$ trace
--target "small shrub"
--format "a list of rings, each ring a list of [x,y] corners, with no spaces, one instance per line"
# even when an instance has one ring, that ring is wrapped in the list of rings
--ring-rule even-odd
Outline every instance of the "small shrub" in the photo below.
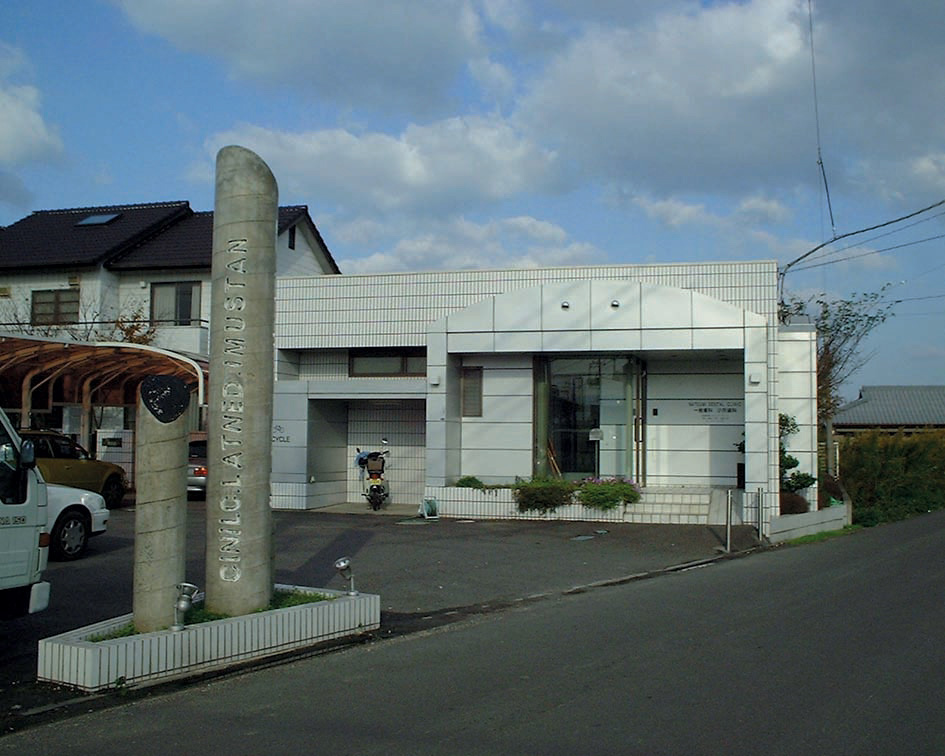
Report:
[[[559,507],[572,503],[572,496],[577,487],[574,483],[561,479],[542,478],[529,481],[519,481],[513,487],[514,494],[519,512],[537,511],[543,513],[554,512]]]
[[[796,514],[802,514],[808,512],[809,505],[805,498],[796,492],[781,490],[779,498],[781,515]]]
[[[820,484],[818,490],[819,508],[823,509],[833,505],[834,502],[844,502],[844,492],[839,482],[835,477],[824,475],[820,479]]]
[[[107,632],[99,633],[88,636],[85,641],[95,643],[136,635],[137,631],[133,623],[130,622],[124,625]]]
[[[480,489],[485,489],[485,484],[475,476],[467,475],[459,478],[455,483],[455,487],[460,487]]]
[[[907,518],[918,514],[945,507],[945,488],[942,484],[942,472],[945,467],[945,431],[928,431],[908,435],[904,433],[890,434],[877,431],[872,431],[844,440],[841,447],[841,475],[843,484],[853,502],[853,521],[866,526]]]
[[[280,609],[312,603],[324,601],[333,600],[335,596],[317,593],[293,590],[274,590],[268,609]]]
[[[591,478],[582,482],[577,490],[578,499],[585,506],[604,511],[612,509],[624,503],[634,503],[639,500],[641,495],[639,489],[632,481],[622,478]]]

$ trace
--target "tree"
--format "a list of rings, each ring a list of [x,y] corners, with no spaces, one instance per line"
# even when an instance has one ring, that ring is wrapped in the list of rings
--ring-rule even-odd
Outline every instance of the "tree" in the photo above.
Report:
[[[122,302],[117,315],[106,313],[89,302],[81,302],[76,322],[63,324],[35,324],[31,323],[29,299],[10,300],[0,305],[0,329],[35,336],[54,338],[66,338],[77,341],[111,341],[150,345],[154,340],[156,333],[155,325],[146,317],[144,303],[133,299]]]
[[[840,387],[869,360],[872,354],[863,355],[860,350],[863,340],[892,314],[895,302],[886,301],[881,297],[891,284],[886,284],[878,292],[853,294],[847,299],[831,299],[822,294],[810,299],[789,298],[780,302],[778,319],[784,324],[799,316],[809,316],[815,325],[817,332],[817,383],[818,419],[821,424],[829,423],[841,404]]]
[[[872,354],[862,355],[860,349],[863,340],[892,314],[895,302],[885,301],[882,296],[889,287],[888,282],[877,293],[854,293],[847,299],[829,299],[824,295],[806,300],[796,298],[782,299],[779,305],[779,321],[788,324],[794,317],[809,316],[817,329],[817,404],[818,422],[823,429],[827,452],[825,461],[828,476],[834,476],[832,420],[842,402],[840,387],[869,360]]]

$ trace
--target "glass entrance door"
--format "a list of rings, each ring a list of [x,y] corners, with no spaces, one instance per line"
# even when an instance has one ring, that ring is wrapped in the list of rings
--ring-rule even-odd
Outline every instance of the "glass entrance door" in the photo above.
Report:
[[[536,474],[578,479],[587,477],[634,476],[640,468],[642,457],[643,388],[641,363],[633,357],[617,356],[539,358],[536,367],[535,415],[536,445]]]

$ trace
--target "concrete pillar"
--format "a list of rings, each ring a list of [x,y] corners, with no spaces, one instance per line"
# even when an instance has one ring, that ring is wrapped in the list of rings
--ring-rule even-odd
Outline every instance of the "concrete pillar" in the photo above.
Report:
[[[273,347],[275,255],[278,207],[278,187],[268,167],[258,156],[243,147],[231,146],[221,149],[217,156],[211,285],[210,384],[208,395],[208,459],[206,575],[206,605],[209,610],[234,616],[266,608],[271,598],[273,582],[270,487],[274,352]]]
[[[187,418],[185,411],[190,395],[180,379],[168,377],[159,378],[149,377],[143,384],[137,407],[135,463],[136,494],[133,599],[134,625],[139,632],[148,632],[168,627],[174,623],[174,608],[177,595],[176,585],[185,580],[187,494],[186,486],[187,446]],[[153,382],[153,391],[147,391],[149,381]],[[166,401],[169,394],[175,395],[170,403]]]

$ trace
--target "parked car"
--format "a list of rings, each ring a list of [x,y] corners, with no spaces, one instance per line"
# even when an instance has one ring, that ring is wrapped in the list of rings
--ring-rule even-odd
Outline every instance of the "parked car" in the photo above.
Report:
[[[78,559],[85,553],[90,537],[106,532],[109,513],[104,498],[97,493],[57,484],[47,484],[47,527],[50,533],[50,557],[66,561]]]
[[[187,495],[202,498],[206,497],[207,471],[207,440],[198,440],[189,442],[189,448],[187,482]]]
[[[25,430],[20,432],[21,438],[31,440],[34,447],[37,465],[47,483],[53,483],[83,489],[101,494],[104,498],[107,506],[112,508],[120,506],[128,486],[124,469],[118,465],[108,462],[94,459],[87,451],[67,436],[51,431],[33,431]]]

